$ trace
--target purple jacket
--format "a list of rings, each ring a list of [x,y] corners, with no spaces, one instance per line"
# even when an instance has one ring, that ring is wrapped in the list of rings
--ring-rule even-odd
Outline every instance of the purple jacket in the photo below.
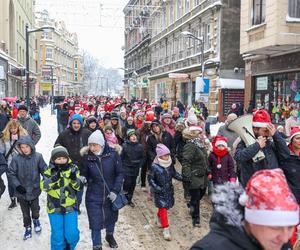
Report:
[[[229,153],[222,157],[221,158],[221,168],[219,169],[217,168],[218,162],[218,157],[212,152],[211,152],[208,158],[208,162],[210,171],[210,174],[212,174],[212,180],[213,184],[222,184],[229,181],[231,177],[232,178],[236,178],[236,174],[234,170],[234,163],[233,159]]]

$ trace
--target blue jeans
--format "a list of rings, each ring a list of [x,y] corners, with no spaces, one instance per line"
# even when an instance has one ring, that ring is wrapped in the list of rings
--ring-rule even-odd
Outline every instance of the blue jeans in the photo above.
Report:
[[[93,246],[97,246],[102,245],[101,232],[101,230],[92,230],[91,233],[92,240]],[[112,235],[114,233],[115,225],[116,224],[112,224],[107,227],[106,228],[106,234],[110,234]]]
[[[51,228],[51,250],[64,250],[66,247],[67,242],[70,246],[70,250],[74,250],[79,240],[79,235],[80,233],[78,227],[78,213],[76,212],[68,212],[70,213],[62,214],[48,214],[50,222]]]

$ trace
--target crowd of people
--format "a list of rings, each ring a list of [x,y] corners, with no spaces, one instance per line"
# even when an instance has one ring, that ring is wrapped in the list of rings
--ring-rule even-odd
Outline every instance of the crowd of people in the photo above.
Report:
[[[36,151],[35,146],[41,138],[39,108],[38,101],[32,100],[30,107],[25,106],[23,102],[14,102],[11,107],[5,102],[1,102],[1,116],[2,136],[0,142],[0,176],[6,172],[8,183],[8,193],[11,199],[8,209],[14,209],[19,202],[22,212],[25,231],[23,239],[26,240],[32,237],[32,223],[35,233],[40,234],[43,228],[39,220],[39,197],[42,191],[47,192],[47,207],[51,228],[51,250],[75,249],[80,237],[78,226],[78,216],[81,212],[82,197],[84,192],[93,249],[102,249],[101,229],[106,229],[105,239],[111,248],[118,248],[114,234],[119,211],[112,206],[124,194],[126,199],[125,203],[133,209],[137,205],[134,198],[135,188],[139,183],[142,191],[149,196],[157,210],[157,223],[162,229],[162,237],[167,241],[171,240],[172,222],[169,221],[168,212],[175,204],[173,179],[181,182],[188,211],[191,217],[191,224],[195,227],[201,227],[200,202],[208,190],[213,191],[212,202],[214,211],[211,221],[211,230],[208,235],[196,243],[191,249],[287,249],[297,242],[297,226],[299,222],[300,182],[300,129],[297,118],[298,114],[296,110],[292,113],[291,122],[287,121],[285,129],[272,125],[270,114],[264,109],[252,110],[252,126],[255,143],[249,145],[227,126],[245,112],[236,112],[241,105],[232,106],[224,125],[220,127],[216,136],[211,137],[205,122],[209,112],[203,103],[188,108],[179,101],[172,109],[166,100],[157,103],[146,100],[128,102],[120,97],[116,98],[104,97],[82,97],[76,96],[55,104],[58,136],[52,149],[50,163],[45,163],[42,155]],[[260,150],[264,155],[264,159],[257,161],[252,160]],[[6,188],[4,182],[0,178],[0,198]]]

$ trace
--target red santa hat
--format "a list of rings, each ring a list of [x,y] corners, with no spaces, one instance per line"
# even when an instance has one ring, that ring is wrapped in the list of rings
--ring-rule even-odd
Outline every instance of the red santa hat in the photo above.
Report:
[[[283,172],[280,168],[276,169],[261,170],[256,172],[247,183],[245,192],[239,199],[240,204],[245,206],[245,220],[250,223],[258,225],[271,226],[291,226],[299,224],[299,207],[294,196],[290,190]]]
[[[266,110],[262,109],[260,109],[255,112],[253,116],[253,127],[264,128],[266,128],[269,123],[271,123],[271,120],[270,115]]]
[[[292,127],[290,137],[290,141],[292,141],[293,137],[297,136],[295,135],[300,135],[300,127]]]
[[[229,146],[227,145],[228,139],[222,136],[215,136],[212,141],[212,143],[215,147],[219,146],[223,146],[227,148]]]
[[[155,113],[152,111],[148,111],[146,112],[145,123],[151,123],[155,118]]]

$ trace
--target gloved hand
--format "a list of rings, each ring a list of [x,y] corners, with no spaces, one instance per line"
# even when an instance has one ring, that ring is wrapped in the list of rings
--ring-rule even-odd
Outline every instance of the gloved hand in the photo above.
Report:
[[[26,194],[26,189],[22,186],[20,185],[16,187],[16,190],[21,194]]]
[[[230,178],[230,182],[233,183],[235,183],[236,182],[236,178]]]
[[[70,179],[75,181],[77,179],[76,172],[77,171],[72,171],[69,177]]]
[[[117,196],[114,192],[110,192],[108,196],[108,198],[112,201],[110,202],[114,202],[117,197]]]

